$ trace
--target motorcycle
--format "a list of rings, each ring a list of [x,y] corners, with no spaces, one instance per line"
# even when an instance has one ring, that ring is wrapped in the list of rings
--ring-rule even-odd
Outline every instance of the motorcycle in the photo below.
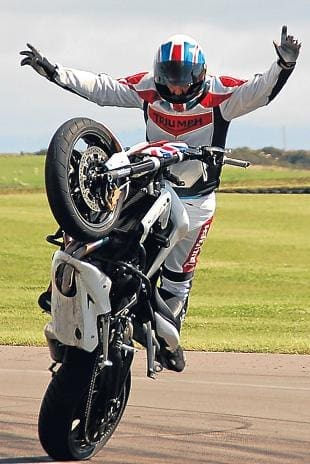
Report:
[[[45,168],[46,192],[51,210],[60,228],[46,239],[59,247],[52,258],[50,290],[43,294],[45,303],[40,305],[52,315],[45,328],[45,334],[53,363],[51,367],[52,377],[41,404],[38,423],[39,440],[50,457],[60,460],[85,460],[97,454],[113,434],[123,415],[131,389],[131,366],[136,349],[145,348],[147,355],[146,375],[154,379],[164,366],[160,356],[162,345],[173,350],[179,345],[179,328],[177,319],[161,297],[158,287],[161,267],[172,248],[188,232],[188,216],[172,185],[182,185],[182,181],[169,171],[173,165],[194,159],[203,161],[207,167],[220,172],[225,163],[247,168],[250,163],[228,157],[229,150],[213,147],[188,147],[185,143],[174,142],[141,143],[125,150],[113,133],[104,125],[86,118],[74,118],[61,126],[54,135],[48,148]]]

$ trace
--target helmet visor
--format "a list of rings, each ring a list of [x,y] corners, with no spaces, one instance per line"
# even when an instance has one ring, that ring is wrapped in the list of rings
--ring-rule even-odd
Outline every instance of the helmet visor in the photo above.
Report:
[[[171,103],[186,103],[198,96],[203,88],[205,72],[205,65],[202,63],[195,64],[182,61],[165,61],[167,62],[156,63],[154,70],[154,78],[157,89],[162,98]],[[186,87],[187,91],[177,95],[173,93],[173,91],[169,90],[168,86]]]
[[[198,82],[203,79],[203,73],[205,68],[203,63],[199,63],[195,64],[187,62],[181,61],[165,61],[167,62],[156,63],[154,75],[156,85],[157,84],[166,85],[168,84],[178,86],[189,86]]]
[[[176,94],[171,91],[167,85],[155,84],[158,92],[162,98],[170,103],[181,103],[183,104],[188,102],[195,98],[197,98],[204,88],[204,82],[203,81],[195,83],[189,86],[186,92],[180,94]]]

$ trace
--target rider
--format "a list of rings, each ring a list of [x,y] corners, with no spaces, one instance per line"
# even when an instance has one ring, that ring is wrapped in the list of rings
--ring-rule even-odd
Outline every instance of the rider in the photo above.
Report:
[[[270,103],[283,87],[295,66],[301,44],[291,35],[287,35],[287,27],[283,25],[280,44],[274,42],[277,59],[265,73],[257,74],[248,80],[224,76],[209,75],[203,50],[193,38],[183,35],[174,35],[161,44],[155,56],[153,72],[143,72],[123,78],[116,79],[104,73],[96,74],[52,64],[38,50],[28,44],[29,50],[22,51],[23,59],[20,65],[29,65],[40,74],[61,87],[102,106],[112,106],[138,108],[143,110],[146,124],[146,137],[148,141],[164,140],[171,141],[181,140],[191,146],[208,145],[224,148],[228,129],[231,120]],[[180,323],[184,320],[190,290],[198,256],[203,242],[206,238],[215,212],[215,190],[219,185],[220,170],[193,159],[173,167],[173,173],[183,181],[182,187],[177,181],[174,186],[188,213],[190,222],[189,231],[186,237],[176,244],[164,264],[161,280],[161,295]],[[162,351],[165,367],[177,371],[184,370],[185,362],[182,348],[172,351],[163,346]]]

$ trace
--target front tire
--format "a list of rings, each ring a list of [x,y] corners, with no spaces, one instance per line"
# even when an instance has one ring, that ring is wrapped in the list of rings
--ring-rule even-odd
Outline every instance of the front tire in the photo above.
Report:
[[[87,118],[73,118],[60,126],[54,135],[48,148],[45,166],[45,179],[46,191],[50,207],[57,222],[64,231],[78,241],[94,241],[99,239],[110,231],[118,217],[126,194],[125,189],[121,189],[120,181],[116,181],[113,185],[103,181],[100,176],[104,171],[104,166],[113,153],[120,152],[123,148],[114,136],[104,125]]]
[[[117,404],[111,403],[105,392],[109,391],[109,382],[113,382],[113,372],[111,376],[113,367],[105,367],[96,377],[94,392],[95,396],[93,400],[95,404],[87,423],[87,434],[93,440],[85,439],[85,412],[92,372],[94,367],[93,356],[82,351],[77,357],[77,362],[66,363],[61,366],[50,383],[45,394],[40,410],[38,426],[39,438],[42,446],[49,456],[57,460],[86,460],[98,453],[111,437],[123,414],[129,395],[131,384],[130,370],[119,395]]]

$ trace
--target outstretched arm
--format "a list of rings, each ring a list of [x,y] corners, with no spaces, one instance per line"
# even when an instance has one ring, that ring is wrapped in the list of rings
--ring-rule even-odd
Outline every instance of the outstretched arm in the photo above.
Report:
[[[133,89],[117,80],[103,73],[99,74],[67,68],[52,63],[38,50],[28,42],[28,49],[20,52],[23,57],[21,62],[21,66],[29,65],[40,75],[55,83],[61,87],[102,106],[109,106],[130,107],[142,109],[143,105],[143,101]]]
[[[285,84],[288,78],[294,69],[301,45],[292,35],[287,35],[287,27],[283,25],[281,35],[281,40],[280,44],[274,43],[278,59],[269,70],[261,74],[256,74],[254,78],[237,87],[230,99],[226,100],[220,107],[223,118],[228,121],[241,115],[246,114],[260,107],[267,105],[278,94]]]

